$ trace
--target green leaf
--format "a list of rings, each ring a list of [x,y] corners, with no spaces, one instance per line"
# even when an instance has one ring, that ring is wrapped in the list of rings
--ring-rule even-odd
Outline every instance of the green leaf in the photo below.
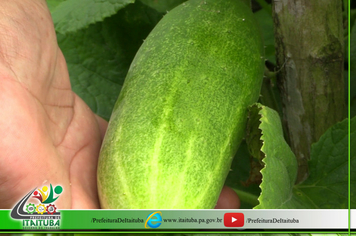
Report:
[[[260,123],[259,128],[262,133],[261,140],[263,144],[261,150],[265,155],[262,161],[265,165],[261,171],[262,175],[261,192],[259,199],[260,204],[255,209],[266,209],[295,208],[296,204],[291,201],[293,197],[293,187],[296,179],[297,171],[297,162],[295,157],[290,148],[284,139],[282,127],[278,113],[271,109],[260,104],[256,104],[251,108],[252,114],[250,115],[258,115]]]
[[[356,24],[354,24],[351,30],[350,41],[350,69],[349,67],[350,73],[350,112],[350,116],[353,117],[356,115]]]
[[[67,0],[46,0],[47,5],[51,13],[53,13],[53,12],[57,7],[58,5]]]
[[[266,234],[252,233],[245,234],[231,233],[178,233],[176,234],[171,235],[174,236],[237,236],[241,235],[248,236],[263,236]],[[291,236],[287,234],[286,234],[285,236]]]
[[[250,178],[250,174],[253,168],[251,168],[253,163],[250,157],[247,145],[244,140],[240,145],[240,146],[233,160],[230,171],[224,184],[235,190],[238,195],[240,199],[241,204],[240,209],[251,209],[259,203],[257,199],[260,193],[259,185],[253,182],[254,181]]]
[[[158,11],[158,12],[165,13],[168,11],[172,10],[173,8],[188,0],[166,0],[162,1],[152,0],[140,0],[141,2],[154,9]]]
[[[311,234],[307,234],[310,236],[347,236],[350,234],[346,233],[326,233],[322,234],[318,233],[313,233]]]
[[[260,204],[254,208],[265,209],[276,209],[280,208],[297,209],[347,209],[348,203],[348,121],[346,120],[336,124],[327,130],[321,137],[318,142],[312,145],[311,150],[311,159],[309,162],[309,178],[302,183],[294,186],[297,168],[296,158],[283,138],[283,133],[278,114],[274,111],[267,107],[257,104],[251,108],[252,115],[258,115],[260,123],[258,127],[262,133],[261,140],[263,144],[261,149],[265,156],[262,161],[266,165],[261,171],[262,175],[261,194],[259,198]],[[356,119],[351,119],[351,135],[355,136],[353,145],[356,145]],[[351,158],[351,166],[356,168],[356,159],[354,155]],[[355,196],[356,188],[351,192]],[[356,182],[355,176],[352,176],[352,180]],[[352,199],[354,205],[356,199]]]
[[[356,118],[352,118],[350,121],[350,167],[351,171],[350,176],[350,188],[351,186],[350,193],[351,207],[349,208],[355,209],[356,207],[356,176],[355,172],[356,168],[356,149],[355,151],[356,145]]]
[[[260,141],[261,131],[258,129],[254,129],[254,127],[258,127],[259,123],[259,119],[258,116],[252,116],[249,113],[249,117],[247,126],[246,139],[241,143],[239,148],[233,160],[232,166],[225,184],[235,190],[239,197],[241,202],[241,208],[246,209],[251,209],[259,204],[258,197],[261,191],[259,187],[261,180],[262,176],[260,171],[263,166],[261,161],[264,154],[260,151],[262,144]]]
[[[117,13],[117,11],[123,8],[127,5],[134,2],[134,0],[109,0],[105,1],[99,0],[68,0],[60,3],[52,12],[52,16],[56,31],[62,34],[64,34],[77,31],[77,30],[85,28],[94,23],[103,21],[104,19]]]
[[[350,20],[349,25],[350,23],[350,28],[353,28],[354,25],[356,20],[356,9],[350,9]]]
[[[336,124],[327,130],[321,137],[318,142],[312,145],[311,150],[311,159],[309,163],[309,177],[303,183],[296,185],[294,191],[300,201],[308,202],[308,205],[314,208],[331,209],[348,209],[348,119]],[[353,128],[352,135],[355,135],[355,119],[352,119]],[[353,157],[352,162],[355,167],[355,157]]]
[[[267,11],[269,15],[272,15],[272,10],[271,5],[266,2],[266,0],[256,0],[256,1],[263,9]]]
[[[66,59],[73,91],[79,95],[89,106],[95,113],[107,120],[110,118],[112,109],[120,91],[130,64],[141,44],[163,15],[139,2],[131,4],[113,16],[79,31],[65,35],[57,33],[58,43]]]
[[[269,14],[267,10],[263,9],[260,10],[254,13],[255,16],[260,26],[262,33],[264,41],[265,49],[265,55],[266,59],[275,64],[276,64],[275,53],[275,48],[274,31],[273,20],[271,14]]]

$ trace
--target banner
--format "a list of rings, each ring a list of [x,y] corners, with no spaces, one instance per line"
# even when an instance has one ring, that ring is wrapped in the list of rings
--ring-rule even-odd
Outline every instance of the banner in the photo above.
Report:
[[[348,230],[348,210],[59,210],[54,214],[33,212],[28,218],[16,219],[12,218],[11,210],[0,210],[0,230],[101,230],[105,229],[112,230],[153,230],[157,229],[164,230],[199,230],[204,229],[211,230],[218,229],[222,230],[233,229],[253,229],[257,230],[270,229],[303,229],[344,230]]]

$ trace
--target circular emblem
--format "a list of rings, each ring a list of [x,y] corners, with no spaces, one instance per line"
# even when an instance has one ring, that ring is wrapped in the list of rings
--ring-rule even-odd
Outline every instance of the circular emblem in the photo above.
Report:
[[[41,204],[39,204],[38,206],[37,204],[36,212],[37,210],[38,214],[42,214],[47,211],[46,210],[46,209],[45,205]]]
[[[56,209],[55,205],[49,204],[46,209],[48,214],[52,214],[55,213],[57,208]]]
[[[26,210],[29,214],[33,214],[36,210],[36,206],[34,204],[30,203],[26,206]]]

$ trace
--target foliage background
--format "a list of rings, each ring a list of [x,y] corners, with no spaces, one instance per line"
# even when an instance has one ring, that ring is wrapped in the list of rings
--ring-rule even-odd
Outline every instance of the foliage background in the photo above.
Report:
[[[267,81],[262,88],[262,94],[272,94],[272,96],[262,96],[259,102],[263,104],[270,103],[272,97],[274,105],[273,110],[268,107],[258,104],[250,108],[250,119],[246,138],[241,145],[234,159],[226,184],[234,189],[239,195],[242,201],[241,208],[348,208],[348,202],[348,162],[347,158],[348,148],[348,121],[346,120],[329,129],[312,148],[312,155],[310,163],[311,175],[306,181],[294,186],[293,172],[297,167],[293,161],[294,155],[284,140],[280,120],[281,107],[276,86],[275,75],[276,67],[274,33],[270,1],[257,0],[252,2],[252,8],[259,23],[265,44],[266,68]],[[47,0],[53,19],[59,45],[66,59],[68,67],[73,90],[85,101],[94,112],[105,119],[109,120],[112,109],[120,91],[131,63],[138,49],[151,30],[165,14],[185,0],[167,0],[163,1],[151,0]],[[356,114],[356,60],[356,45],[351,43],[350,49],[351,55],[350,69],[348,65],[348,47],[345,47],[345,80],[347,85],[349,69],[351,73],[350,114],[353,118]],[[351,40],[356,39],[355,12],[353,4],[350,16]],[[347,46],[348,38],[347,0],[343,0],[344,4],[345,40]],[[355,154],[351,153],[352,166],[356,168]],[[355,188],[351,192],[353,206],[355,206]],[[353,136],[356,124],[351,122],[351,136]],[[351,179],[356,182],[354,174]],[[353,140],[351,147],[356,145]],[[346,92],[349,87],[345,86]],[[275,150],[280,154],[276,155]]]

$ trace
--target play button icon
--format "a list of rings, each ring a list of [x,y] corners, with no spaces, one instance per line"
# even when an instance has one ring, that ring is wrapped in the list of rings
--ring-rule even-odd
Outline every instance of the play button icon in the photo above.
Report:
[[[224,214],[224,226],[227,227],[242,227],[244,224],[244,217],[243,213],[228,213]]]

